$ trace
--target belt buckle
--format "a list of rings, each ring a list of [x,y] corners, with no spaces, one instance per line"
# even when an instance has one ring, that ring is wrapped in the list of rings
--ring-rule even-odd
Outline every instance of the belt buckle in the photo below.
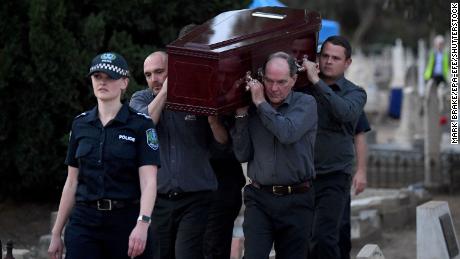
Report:
[[[108,211],[112,210],[112,201],[109,199],[102,199],[97,201],[97,209],[103,211]],[[106,206],[107,204],[108,206],[108,207]]]
[[[170,192],[169,194],[168,192],[168,197],[169,199],[173,199],[177,197],[178,197],[179,193],[177,192]]]
[[[283,187],[284,186],[276,185],[274,186],[272,186],[272,192],[273,194],[281,196],[285,194],[283,193],[281,193],[277,191],[278,189]]]

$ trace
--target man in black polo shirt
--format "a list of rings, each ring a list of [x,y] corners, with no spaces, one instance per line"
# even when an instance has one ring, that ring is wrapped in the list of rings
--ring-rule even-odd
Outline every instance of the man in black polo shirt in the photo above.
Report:
[[[355,127],[366,102],[366,94],[364,90],[358,87],[344,77],[344,73],[351,63],[351,47],[348,41],[342,36],[331,36],[323,43],[319,57],[319,69],[317,64],[305,59],[303,65],[306,70],[309,81],[314,84],[305,91],[316,99],[318,106],[318,133],[315,148],[315,167],[317,176],[313,183],[315,188],[315,212],[311,251],[312,258],[341,258],[338,244],[340,224],[349,193],[354,156],[353,138],[355,134]]]
[[[158,172],[158,193],[151,225],[159,236],[161,258],[203,258],[203,237],[207,222],[209,208],[211,204],[212,192],[217,189],[217,180],[209,162],[211,146],[224,149],[228,138],[227,132],[221,123],[214,117],[207,117],[195,115],[184,112],[178,112],[163,109],[166,101],[167,87],[167,54],[163,52],[154,52],[145,59],[143,72],[150,88],[134,93],[130,102],[131,107],[150,116],[155,124],[157,129],[160,146],[162,167]]]
[[[264,66],[263,85],[256,80],[249,82],[253,106],[241,108],[237,110],[235,127],[231,131],[235,154],[238,160],[242,162],[248,161],[248,175],[252,183],[244,188],[245,211],[243,228],[245,237],[245,259],[252,259],[268,258],[273,242],[277,258],[306,258],[308,250],[308,243],[311,231],[314,198],[310,183],[314,174],[313,153],[317,124],[316,102],[311,96],[291,91],[297,78],[295,59],[284,52],[277,52],[270,56]]]

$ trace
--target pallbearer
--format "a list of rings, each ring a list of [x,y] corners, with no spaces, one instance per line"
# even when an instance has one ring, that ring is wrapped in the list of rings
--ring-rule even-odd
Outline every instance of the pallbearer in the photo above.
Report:
[[[293,57],[283,52],[276,52],[269,57],[263,68],[263,84],[256,80],[249,81],[252,103],[250,107],[239,108],[236,113],[236,123],[231,133],[234,145],[235,154],[240,162],[248,162],[248,176],[252,182],[244,189],[245,217],[243,227],[245,238],[245,258],[250,259],[268,258],[273,242],[277,258],[296,258],[303,259],[307,258],[308,244],[311,233],[314,207],[314,197],[311,182],[314,175],[313,152],[316,134],[317,122],[316,102],[313,97],[302,93],[291,91],[297,79],[297,67]]]

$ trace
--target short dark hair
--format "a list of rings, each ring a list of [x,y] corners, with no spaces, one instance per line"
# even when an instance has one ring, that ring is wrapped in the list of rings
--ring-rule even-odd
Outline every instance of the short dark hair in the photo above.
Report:
[[[329,42],[330,43],[334,45],[338,45],[341,46],[345,48],[345,53],[346,59],[349,59],[350,58],[352,53],[352,49],[350,44],[348,40],[344,37],[343,36],[335,35],[336,36],[331,36],[326,39],[322,44],[320,53],[322,53],[325,45]]]
[[[290,55],[284,52],[280,52],[282,51],[271,54],[269,57],[268,57],[263,66],[263,73],[265,74],[266,67],[268,62],[273,59],[276,58],[280,58],[286,60],[287,63],[289,68],[289,73],[291,77],[292,77],[297,74],[297,67],[295,59]]]

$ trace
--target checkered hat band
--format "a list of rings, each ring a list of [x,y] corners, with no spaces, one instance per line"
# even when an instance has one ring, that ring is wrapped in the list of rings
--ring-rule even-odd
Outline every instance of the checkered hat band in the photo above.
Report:
[[[96,65],[95,65],[90,68],[90,72],[92,72],[96,70],[101,69],[113,71],[123,76],[129,76],[129,71],[116,66],[111,64],[100,63]]]

